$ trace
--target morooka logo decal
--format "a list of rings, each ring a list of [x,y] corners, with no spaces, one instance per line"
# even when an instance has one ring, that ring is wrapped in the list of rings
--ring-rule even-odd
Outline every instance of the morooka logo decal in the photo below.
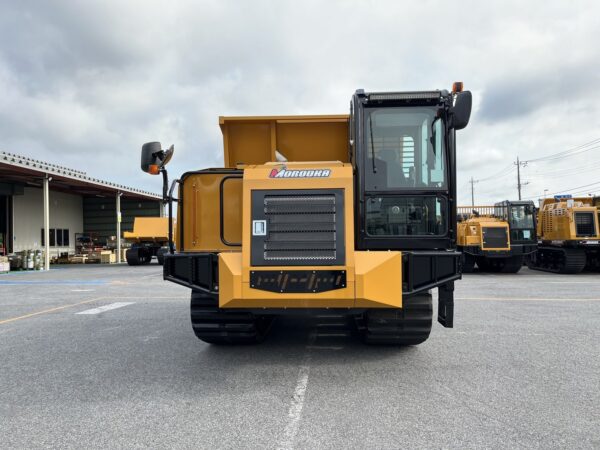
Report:
[[[272,169],[269,175],[269,178],[322,178],[329,177],[331,173],[331,169],[296,169],[290,170],[285,167],[279,169]]]

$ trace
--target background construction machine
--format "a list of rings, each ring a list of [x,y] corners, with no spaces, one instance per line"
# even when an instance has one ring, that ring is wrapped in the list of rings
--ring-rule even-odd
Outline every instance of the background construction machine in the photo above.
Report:
[[[463,273],[472,272],[476,264],[480,271],[486,271],[508,273],[517,273],[523,265],[526,257],[537,249],[536,231],[534,215],[535,207],[533,201],[510,201],[506,200],[492,206],[458,207],[458,247],[463,253]]]
[[[127,249],[126,254],[126,260],[129,265],[134,265],[149,264],[153,256],[157,256],[157,261],[161,266],[164,262],[164,253],[166,253],[169,240],[168,225],[169,219],[165,217],[136,217],[134,220],[133,232],[124,231],[123,235],[124,239],[131,243],[131,248]]]
[[[192,288],[191,317],[195,336],[209,343],[245,343],[262,341],[276,315],[312,312],[352,315],[367,343],[415,345],[427,340],[432,326],[432,288],[439,288],[438,319],[445,327],[453,327],[453,282],[460,278],[460,253],[456,251],[456,174],[455,131],[467,126],[471,109],[471,94],[458,83],[449,91],[370,93],[359,90],[353,95],[349,115],[309,116],[220,117],[224,143],[224,168],[189,171],[172,183],[169,192],[165,163],[171,158],[172,148],[165,152],[156,141],[142,146],[142,170],[163,176],[163,191],[171,209],[174,188],[178,185],[177,253],[165,254],[164,279]]]
[[[537,251],[532,254],[528,262],[528,266],[533,269],[559,273],[579,273],[585,269],[592,270],[600,270],[600,237],[598,208],[591,197],[573,198],[567,195],[544,199],[538,211],[537,228],[537,233],[539,244]]]

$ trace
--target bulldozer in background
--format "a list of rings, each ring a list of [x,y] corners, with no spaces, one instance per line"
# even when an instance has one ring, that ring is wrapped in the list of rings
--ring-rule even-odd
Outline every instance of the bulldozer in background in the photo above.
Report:
[[[505,201],[496,203],[492,206],[484,206],[458,207],[457,220],[458,240],[458,248],[463,252],[463,273],[471,273],[476,265],[480,271],[508,273],[518,273],[528,256],[537,250],[535,219],[535,204],[531,201]]]
[[[590,197],[581,197],[573,198],[569,194],[543,200],[538,211],[537,226],[537,233],[539,244],[537,251],[530,256],[527,263],[531,269],[567,274],[579,273],[584,270],[600,270],[600,232],[599,225],[600,219],[598,201]]]
[[[171,218],[175,187],[178,191],[177,253],[169,230],[169,250],[164,259],[164,279],[191,288],[191,323],[197,338],[213,344],[262,342],[276,315],[317,313],[351,316],[368,344],[418,345],[429,337],[433,313],[431,289],[438,288],[438,320],[444,327],[453,327],[454,282],[460,278],[461,254],[456,251],[456,131],[467,127],[471,110],[471,93],[462,89],[462,83],[455,83],[452,92],[445,90],[406,92],[366,92],[357,89],[350,102],[350,115],[301,116],[219,117],[224,147],[224,168],[190,170],[170,184],[165,166],[173,154],[173,147],[164,152],[157,141],[142,146],[141,170],[163,176],[163,193]]]

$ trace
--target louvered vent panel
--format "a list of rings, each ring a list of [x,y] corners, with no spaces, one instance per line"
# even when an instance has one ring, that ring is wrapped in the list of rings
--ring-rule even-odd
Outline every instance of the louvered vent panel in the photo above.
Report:
[[[276,191],[269,191],[253,197],[253,201],[261,204],[253,206],[253,219],[264,219],[266,223],[266,236],[253,236],[252,265],[309,265],[343,265],[345,261],[343,223],[343,194],[330,190],[313,190],[299,192],[289,191],[280,194]]]
[[[284,196],[264,196],[264,210],[268,225],[268,237],[264,243],[264,261],[281,261],[284,265],[286,261],[294,260],[296,261],[303,260],[310,264],[325,260],[336,260],[336,195],[324,195],[294,196],[286,195]]]
[[[574,216],[575,220],[576,232],[577,237],[590,237],[595,235],[595,229],[594,216],[593,212],[575,212]]]

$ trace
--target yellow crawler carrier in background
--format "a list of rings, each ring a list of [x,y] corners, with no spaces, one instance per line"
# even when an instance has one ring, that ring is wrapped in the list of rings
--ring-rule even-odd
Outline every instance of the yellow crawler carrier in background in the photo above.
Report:
[[[163,173],[163,191],[171,209],[174,188],[178,184],[177,252],[165,254],[164,279],[192,288],[191,317],[195,336],[209,343],[245,343],[262,341],[276,315],[302,313],[343,314],[353,318],[367,343],[411,345],[426,341],[432,328],[432,288],[439,288],[438,320],[446,327],[452,327],[454,281],[460,278],[460,253],[456,251],[455,131],[468,125],[472,97],[457,84],[453,92],[441,91],[370,93],[360,90],[353,94],[350,115],[222,117],[218,121],[223,134],[224,168],[187,171],[167,189],[166,164],[174,150],[162,151],[159,142],[145,144],[142,149],[141,169],[154,174]]]
[[[600,237],[598,208],[591,197],[572,198],[571,196],[558,196],[543,200],[538,212],[537,229],[539,244],[537,252],[533,254],[528,264],[530,268],[540,270],[559,273],[579,273],[585,269],[592,270],[600,270]]]
[[[131,248],[126,251],[126,260],[129,265],[149,264],[153,256],[156,256],[158,263],[162,265],[164,261],[164,254],[167,250],[169,240],[168,225],[169,219],[166,217],[136,217],[134,220],[133,232],[124,231],[123,238],[132,244]]]
[[[457,242],[458,249],[463,252],[463,273],[471,273],[477,261],[480,270],[485,270],[493,259],[497,258],[502,261],[509,257],[510,249],[510,239],[509,226],[507,222],[493,216],[493,206],[478,206],[474,207],[458,207]]]
[[[532,201],[510,201],[506,200],[491,206],[458,207],[458,247],[463,253],[463,273],[472,272],[476,263],[480,271],[486,271],[508,273],[516,273],[520,270],[528,256],[536,250],[537,246],[534,212],[535,208]]]

